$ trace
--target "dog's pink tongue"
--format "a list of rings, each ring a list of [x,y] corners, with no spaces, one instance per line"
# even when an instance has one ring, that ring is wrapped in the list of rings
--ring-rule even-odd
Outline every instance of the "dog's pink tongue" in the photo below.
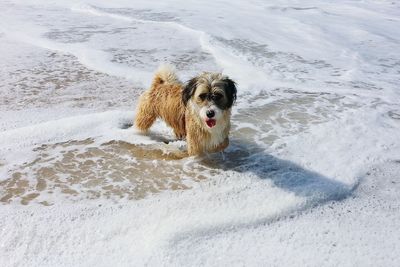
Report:
[[[213,127],[216,125],[216,120],[214,119],[210,119],[206,120],[206,125],[207,123],[208,127],[212,128]]]

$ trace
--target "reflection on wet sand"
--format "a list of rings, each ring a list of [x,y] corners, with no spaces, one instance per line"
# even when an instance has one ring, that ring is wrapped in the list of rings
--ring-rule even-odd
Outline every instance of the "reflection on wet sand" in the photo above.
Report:
[[[180,190],[190,188],[190,182],[197,181],[206,178],[196,170],[184,169],[181,159],[186,155],[182,152],[166,152],[159,148],[136,145],[121,141],[112,141],[98,145],[92,139],[78,140],[41,146],[34,149],[37,154],[37,158],[18,167],[11,173],[9,178],[0,182],[1,193],[0,202],[6,203],[14,201],[26,204],[33,200],[45,205],[52,204],[51,195],[56,195],[60,193],[69,198],[77,200],[83,198],[94,199],[102,197],[109,198],[119,198],[140,199],[151,193],[155,193],[165,190]]]

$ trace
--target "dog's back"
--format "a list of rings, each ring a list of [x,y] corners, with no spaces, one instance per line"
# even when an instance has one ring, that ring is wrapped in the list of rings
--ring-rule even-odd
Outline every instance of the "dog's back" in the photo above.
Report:
[[[173,128],[176,136],[180,139],[184,138],[186,136],[185,123],[185,108],[182,99],[182,84],[177,76],[173,67],[168,65],[162,65],[156,72],[151,85],[150,89],[143,93],[140,98],[136,114],[135,123],[137,128],[143,131],[147,131],[157,118],[162,118],[167,124]]]

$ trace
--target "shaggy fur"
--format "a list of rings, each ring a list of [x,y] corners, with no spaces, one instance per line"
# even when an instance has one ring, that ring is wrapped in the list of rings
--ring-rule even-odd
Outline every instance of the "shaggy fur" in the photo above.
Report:
[[[236,98],[236,87],[234,82],[227,77],[219,73],[209,73],[205,72],[189,81],[185,84],[181,83],[172,68],[168,66],[163,66],[156,73],[151,86],[152,87],[141,95],[136,113],[135,124],[137,128],[144,132],[148,130],[157,118],[163,119],[169,126],[173,128],[175,134],[178,139],[182,139],[186,137],[188,152],[189,155],[199,155],[209,152],[216,152],[224,150],[229,145],[229,139],[231,108]]]

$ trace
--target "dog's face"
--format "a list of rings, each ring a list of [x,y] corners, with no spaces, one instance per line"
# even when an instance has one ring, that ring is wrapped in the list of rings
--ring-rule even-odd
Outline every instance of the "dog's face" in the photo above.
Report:
[[[182,99],[184,104],[188,105],[189,102],[198,114],[201,119],[210,129],[217,125],[224,117],[224,112],[230,110],[236,99],[236,94],[237,90],[234,81],[219,73],[204,73],[199,76],[189,80],[183,90]]]

